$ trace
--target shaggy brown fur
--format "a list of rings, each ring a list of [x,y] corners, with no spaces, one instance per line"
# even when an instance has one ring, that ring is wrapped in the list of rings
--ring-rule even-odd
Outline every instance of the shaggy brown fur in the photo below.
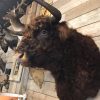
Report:
[[[87,97],[95,97],[100,87],[100,52],[98,48],[92,39],[88,36],[84,36],[76,31],[76,30],[68,28],[68,27],[65,22],[58,23],[58,25],[52,25],[49,17],[45,17],[41,16],[34,20],[33,24],[30,28],[30,30],[23,38],[20,44],[17,49],[18,52],[22,52],[21,53],[26,55],[27,58],[24,62],[22,58],[23,55],[20,56],[20,58],[22,62],[25,66],[32,66],[30,67],[38,66],[39,68],[43,68],[50,71],[55,79],[56,85],[57,94],[60,99],[61,100],[86,100]]]

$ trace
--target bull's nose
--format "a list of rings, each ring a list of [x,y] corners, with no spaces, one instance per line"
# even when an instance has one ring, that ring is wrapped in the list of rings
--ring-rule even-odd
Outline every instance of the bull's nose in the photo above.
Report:
[[[24,53],[20,53],[18,51],[15,55],[16,58],[22,58],[24,55]]]
[[[23,58],[24,57],[24,53],[19,53],[19,58]]]
[[[25,67],[26,65],[26,67],[30,66],[29,61],[26,55],[26,53],[17,53],[16,56],[17,54],[17,58],[21,65],[23,65]]]
[[[23,63],[23,61],[27,61],[26,53],[18,53],[16,54],[18,59],[20,59]]]

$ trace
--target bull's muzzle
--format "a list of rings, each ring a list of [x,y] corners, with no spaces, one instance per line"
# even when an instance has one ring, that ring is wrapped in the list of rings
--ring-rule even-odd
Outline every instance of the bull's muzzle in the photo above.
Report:
[[[19,60],[20,63],[27,62],[27,60],[26,53],[21,53],[17,52],[16,55],[16,59],[20,59]]]

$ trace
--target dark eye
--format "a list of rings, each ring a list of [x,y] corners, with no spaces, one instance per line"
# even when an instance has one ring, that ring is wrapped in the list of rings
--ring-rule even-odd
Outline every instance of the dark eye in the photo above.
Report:
[[[48,31],[44,30],[43,29],[40,33],[40,36],[45,38],[48,37]]]
[[[49,33],[45,30],[42,30],[41,33],[43,35],[47,35]]]
[[[44,30],[40,31],[40,32],[38,36],[38,39],[46,39],[48,36],[48,31]]]

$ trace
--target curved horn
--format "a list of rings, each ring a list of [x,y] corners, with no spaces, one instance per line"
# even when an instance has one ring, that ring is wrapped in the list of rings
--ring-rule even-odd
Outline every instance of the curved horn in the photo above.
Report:
[[[57,9],[43,0],[33,0],[38,3],[42,6],[46,8],[54,17],[52,19],[53,23],[58,23],[61,19],[61,12]]]

